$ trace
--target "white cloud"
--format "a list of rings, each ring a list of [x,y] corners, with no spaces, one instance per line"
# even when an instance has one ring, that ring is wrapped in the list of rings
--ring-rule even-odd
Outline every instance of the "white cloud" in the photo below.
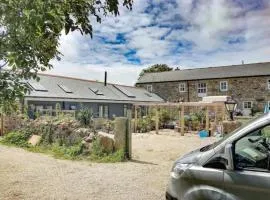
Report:
[[[120,12],[121,16],[116,18],[109,16],[103,19],[103,24],[94,23],[94,37],[92,41],[89,36],[83,36],[79,33],[74,33],[67,35],[63,35],[60,40],[61,44],[59,49],[64,55],[61,62],[52,61],[55,67],[50,73],[79,77],[96,80],[103,80],[104,70],[108,71],[110,82],[132,85],[135,83],[139,73],[142,68],[158,63],[166,63],[172,66],[193,67],[212,66],[236,64],[240,64],[243,59],[246,63],[270,61],[270,20],[270,3],[266,0],[249,0],[249,3],[241,4],[235,0],[170,0],[166,1],[136,0],[132,11],[131,12],[126,9],[121,7]]]

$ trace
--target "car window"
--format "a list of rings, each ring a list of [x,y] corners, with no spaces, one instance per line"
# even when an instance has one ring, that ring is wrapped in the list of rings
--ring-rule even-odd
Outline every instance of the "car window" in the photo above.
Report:
[[[252,132],[239,140],[235,143],[234,154],[235,165],[236,169],[240,169],[261,170],[269,170],[270,165],[270,126],[267,126],[263,128]]]

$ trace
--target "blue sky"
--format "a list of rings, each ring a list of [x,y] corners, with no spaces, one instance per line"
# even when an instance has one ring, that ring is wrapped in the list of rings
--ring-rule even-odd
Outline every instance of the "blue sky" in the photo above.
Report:
[[[165,63],[172,67],[189,68],[204,67],[226,65],[240,64],[242,60],[246,63],[270,61],[270,0],[134,0],[134,6],[132,12],[120,7],[120,17],[108,17],[104,18],[102,24],[94,23],[94,35],[93,39],[87,36],[81,36],[80,33],[74,33],[67,35],[61,37],[59,49],[64,55],[60,62],[53,61],[54,68],[50,73],[77,77],[102,81],[104,71],[108,70],[108,78],[109,82],[133,85],[142,69],[157,63]]]

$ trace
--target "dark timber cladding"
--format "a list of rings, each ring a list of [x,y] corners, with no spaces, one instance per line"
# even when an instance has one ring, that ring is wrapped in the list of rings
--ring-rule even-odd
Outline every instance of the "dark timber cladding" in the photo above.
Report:
[[[252,110],[257,110],[262,111],[265,106],[270,106],[270,62],[266,62],[264,63],[259,63],[236,65],[215,67],[201,68],[186,69],[174,71],[155,73],[146,73],[140,78],[136,84],[138,86],[146,89],[150,88],[152,92],[162,97],[165,101],[174,102],[194,102],[201,101],[203,96],[231,96],[238,102],[238,109],[242,110],[245,114],[250,114]]]

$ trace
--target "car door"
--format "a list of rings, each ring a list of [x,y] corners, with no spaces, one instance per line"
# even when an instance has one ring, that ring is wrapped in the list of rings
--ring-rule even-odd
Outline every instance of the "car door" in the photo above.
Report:
[[[270,155],[270,127],[266,126],[258,130],[249,133],[235,142],[233,145],[234,170],[224,170],[224,185],[228,200],[270,200]]]
[[[192,184],[192,185],[189,190],[187,190],[185,195],[184,195],[183,199],[188,200],[226,200],[226,195],[225,197],[223,188],[224,186],[223,182],[224,170],[225,166],[221,168],[219,163],[220,163],[218,159],[214,158],[209,161],[205,166],[192,166],[186,176],[191,180]]]

